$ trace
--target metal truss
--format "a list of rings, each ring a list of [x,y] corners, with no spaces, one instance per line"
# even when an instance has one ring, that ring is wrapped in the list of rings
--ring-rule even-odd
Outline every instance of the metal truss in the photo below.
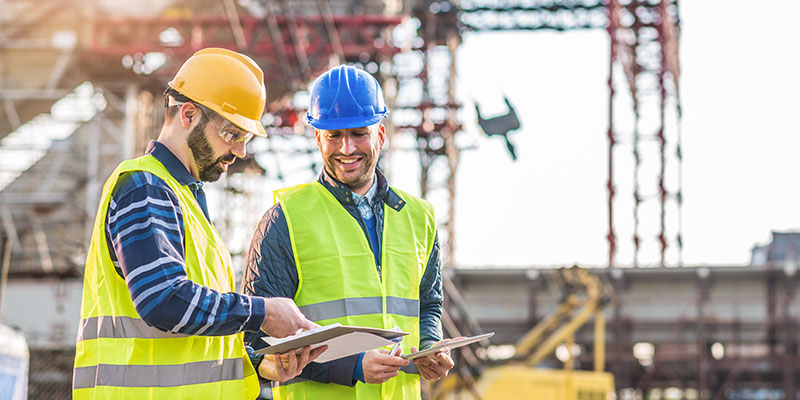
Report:
[[[682,265],[682,181],[681,122],[682,114],[679,90],[680,67],[678,58],[679,20],[677,0],[615,0],[593,1],[520,0],[516,1],[460,1],[459,28],[464,31],[549,30],[560,31],[606,29],[610,38],[608,140],[608,265]],[[630,147],[631,158],[622,160],[633,162],[631,207],[633,220],[632,226],[620,223],[618,209],[622,206],[617,196],[617,184],[621,177],[614,168],[619,146]],[[632,247],[626,251],[624,262],[618,259],[620,231],[631,238]],[[632,132],[624,132],[617,126],[621,119],[628,119],[633,118]],[[628,94],[632,108],[624,110],[618,106],[620,94]],[[621,71],[623,80],[614,72]],[[649,203],[657,203],[657,207],[649,207]]]

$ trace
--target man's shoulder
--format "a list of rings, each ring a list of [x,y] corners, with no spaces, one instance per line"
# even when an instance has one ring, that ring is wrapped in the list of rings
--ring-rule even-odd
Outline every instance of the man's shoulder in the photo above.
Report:
[[[275,190],[274,193],[276,196],[276,200],[298,195],[303,194],[307,194],[314,189],[319,186],[317,184],[324,187],[320,182],[316,181],[308,182],[286,187],[279,189]],[[277,201],[276,204],[280,204]]]
[[[136,170],[138,171],[129,171],[120,175],[112,192],[113,199],[121,199],[127,197],[135,192],[145,192],[149,194],[161,193],[162,195],[171,197],[173,191],[164,179],[148,171]]]
[[[284,213],[280,203],[276,203],[265,212],[258,224],[257,233],[260,233],[265,236],[277,233],[277,231],[282,231],[286,230],[288,233],[288,227]]]

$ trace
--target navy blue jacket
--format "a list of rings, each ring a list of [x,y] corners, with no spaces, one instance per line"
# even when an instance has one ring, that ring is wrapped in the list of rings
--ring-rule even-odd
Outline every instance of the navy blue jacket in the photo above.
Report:
[[[245,265],[243,283],[243,293],[254,296],[294,298],[297,291],[298,281],[297,271],[286,219],[279,202],[269,209],[260,222],[252,240]],[[440,268],[439,245],[437,236],[419,287],[420,299],[420,343],[419,348],[424,349],[441,339],[441,315],[443,298]],[[350,386],[356,384],[353,374],[359,355],[355,355],[326,363],[310,363],[298,377],[323,383],[335,383]],[[334,179],[324,168],[318,180],[359,223],[365,236],[369,239],[367,228],[353,200],[350,188]],[[384,203],[392,205],[405,202],[390,188],[384,175],[376,169],[378,188],[371,205],[377,220],[378,237],[382,239]],[[256,349],[264,347],[264,342],[259,338],[265,335],[261,332],[250,332],[245,334],[245,341]]]

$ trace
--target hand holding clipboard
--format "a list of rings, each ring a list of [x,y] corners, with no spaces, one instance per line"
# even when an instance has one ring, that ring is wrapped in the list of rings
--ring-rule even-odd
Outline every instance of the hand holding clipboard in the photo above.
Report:
[[[461,338],[442,340],[429,348],[421,351],[417,351],[412,346],[412,353],[400,356],[414,362],[418,368],[421,377],[428,381],[435,381],[448,375],[449,370],[454,367],[454,363],[452,359],[449,355],[449,350],[467,345],[468,344],[487,339],[495,333],[489,333],[481,335],[465,338]]]
[[[427,349],[410,353],[410,354],[400,356],[409,360],[413,360],[417,358],[424,357],[437,352],[458,348],[470,344],[487,339],[494,335],[494,332],[484,334],[470,337],[460,338],[448,340],[444,340]]]

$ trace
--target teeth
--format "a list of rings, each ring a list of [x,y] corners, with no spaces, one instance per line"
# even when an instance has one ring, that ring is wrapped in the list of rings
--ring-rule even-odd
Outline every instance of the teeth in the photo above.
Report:
[[[348,160],[340,159],[340,162],[347,164],[351,164],[359,160],[356,160],[358,159]]]

